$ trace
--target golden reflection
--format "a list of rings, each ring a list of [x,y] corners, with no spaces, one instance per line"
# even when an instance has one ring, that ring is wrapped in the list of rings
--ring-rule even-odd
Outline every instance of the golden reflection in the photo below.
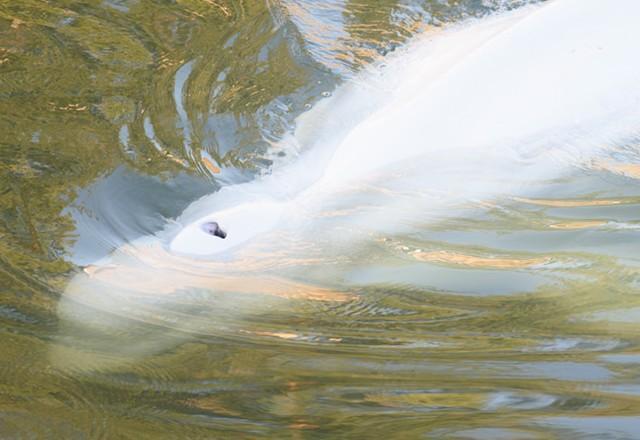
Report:
[[[299,430],[309,430],[321,428],[319,427],[321,426],[317,425],[308,423],[304,423],[300,422],[302,423],[296,423],[288,425],[290,429]]]
[[[518,202],[542,206],[553,207],[564,207],[568,208],[577,207],[604,206],[618,205],[624,203],[624,200],[618,199],[600,199],[586,200],[564,199],[536,199],[517,197],[512,198]]]
[[[21,26],[25,24],[25,22],[17,18],[14,18],[11,23],[10,27],[13,29],[17,29]]]
[[[557,229],[565,229],[569,230],[574,229],[580,229],[595,228],[600,227],[607,224],[607,221],[597,220],[583,220],[581,221],[571,221],[554,223],[549,225],[550,228]]]
[[[203,396],[205,397],[194,398],[184,401],[184,404],[190,407],[199,409],[214,413],[233,417],[237,417],[241,415],[239,411],[229,408],[227,404],[223,400],[218,398],[214,396]]]
[[[202,157],[202,161],[205,166],[211,173],[215,174],[219,174],[222,170],[209,159],[205,157]]]
[[[457,252],[439,250],[441,251],[417,251],[411,252],[412,256],[419,261],[460,265],[477,268],[513,269],[528,268],[549,263],[552,259],[548,257],[516,259],[495,257],[483,257],[459,253]]]
[[[279,298],[342,302],[353,300],[355,296],[350,294],[270,275],[260,275],[240,274],[235,276],[222,274],[199,275],[176,271],[146,267],[118,266],[111,265],[107,266],[90,266],[84,269],[89,278],[122,289],[150,295],[165,294],[171,294],[186,288],[200,288],[214,291],[271,295]]]
[[[298,247],[292,243],[288,250],[273,251],[267,252],[256,247],[248,246],[237,254],[233,260],[227,261],[216,261],[201,259],[196,259],[185,256],[177,255],[167,251],[163,246],[157,245],[139,246],[127,245],[120,247],[118,255],[135,258],[145,265],[157,269],[161,269],[200,276],[205,276],[214,272],[235,273],[258,272],[278,268],[299,267],[321,263],[324,259],[309,257],[291,257],[291,251],[300,247],[303,243],[298,243]],[[274,235],[273,240],[280,240],[280,235]],[[286,238],[282,237],[281,244],[285,243]],[[306,249],[302,249],[300,253],[304,255]]]
[[[301,336],[295,333],[285,332],[279,332],[259,331],[255,331],[253,332],[249,332],[251,333],[258,336],[265,336],[278,338],[288,340],[298,339]]]
[[[608,171],[612,173],[621,175],[635,179],[640,179],[640,164],[628,163],[622,163],[606,161],[595,161],[592,165],[594,169]]]

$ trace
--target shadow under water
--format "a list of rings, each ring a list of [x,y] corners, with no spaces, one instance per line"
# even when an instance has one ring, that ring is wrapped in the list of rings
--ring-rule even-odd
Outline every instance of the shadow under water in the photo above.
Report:
[[[537,157],[494,150],[469,162],[451,153],[401,166],[401,172],[348,185],[295,206],[289,223],[230,255],[209,259],[170,252],[163,234],[180,225],[182,212],[196,200],[220,200],[235,184],[251,185],[295,163],[325,138],[339,139],[386,99],[398,64],[391,62],[412,38],[434,35],[457,23],[538,2],[498,1],[331,0],[201,1],[190,0],[20,1],[0,0],[0,283],[0,336],[4,353],[0,361],[0,438],[365,438],[373,433],[394,438],[640,438],[639,366],[640,262],[637,256],[640,163],[636,138],[628,137],[567,168],[556,158],[525,167]],[[383,218],[391,206],[397,220],[388,228],[362,218]],[[514,159],[525,170],[544,170],[510,179]],[[341,99],[346,89],[369,100]],[[492,184],[474,188],[470,175]]]

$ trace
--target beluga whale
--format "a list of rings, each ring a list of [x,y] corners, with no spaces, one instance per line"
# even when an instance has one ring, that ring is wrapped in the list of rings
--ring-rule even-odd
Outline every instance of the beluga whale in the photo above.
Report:
[[[511,192],[528,179],[559,172],[557,167],[586,166],[590,160],[606,152],[606,148],[637,133],[640,63],[636,61],[634,14],[640,7],[635,1],[620,0],[607,4],[594,0],[560,0],[458,25],[436,34],[419,37],[386,63],[386,88],[362,90],[349,82],[334,95],[300,118],[297,136],[304,137],[305,130],[320,131],[330,113],[349,112],[350,100],[374,100],[377,107],[354,123],[344,135],[322,134],[298,162],[254,182],[225,188],[220,192],[197,201],[177,220],[181,228],[170,238],[168,248],[177,254],[211,256],[231,249],[280,226],[293,225],[299,212],[320,213],[358,185],[396,182],[406,191],[445,190],[465,198]],[[392,228],[392,224],[408,220],[406,208],[417,201],[399,197],[384,202],[383,211],[369,222],[363,220],[371,230]],[[463,182],[447,178],[446,166],[469,168],[468,178]],[[230,234],[224,242],[201,226],[214,221]],[[385,82],[368,70],[359,82]],[[419,209],[414,215],[425,215]]]
[[[156,353],[195,334],[245,331],[245,321],[267,309],[287,306],[296,301],[342,302],[357,300],[357,295],[338,275],[341,264],[348,264],[349,255],[380,239],[419,232],[423,225],[440,220],[471,201],[490,201],[505,197],[528,197],[536,190],[533,182],[565,176],[592,167],[616,172],[615,152],[638,136],[640,125],[640,26],[640,2],[633,0],[553,0],[425,32],[379,62],[372,64],[297,119],[295,130],[282,140],[300,149],[296,158],[275,163],[271,172],[246,183],[229,185],[192,203],[160,232],[133,241],[81,270],[71,279],[57,307],[61,320],[74,329],[91,329],[84,334],[100,334],[95,349],[107,354],[90,366]],[[162,330],[141,332],[140,342],[126,347],[104,336],[150,322]],[[53,354],[58,363],[69,362],[69,346]],[[315,275],[317,282],[302,281],[301,273]],[[328,271],[323,277],[310,269],[319,265]]]

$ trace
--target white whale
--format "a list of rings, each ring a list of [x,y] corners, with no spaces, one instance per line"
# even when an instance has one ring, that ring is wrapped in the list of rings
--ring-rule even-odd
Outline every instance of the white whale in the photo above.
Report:
[[[192,334],[210,331],[212,316],[224,322],[227,330],[238,324],[229,317],[247,315],[296,298],[330,301],[349,301],[350,295],[331,285],[311,286],[291,278],[292,268],[305,268],[305,259],[320,254],[338,259],[362,243],[389,235],[419,230],[420,225],[445,215],[451,207],[469,200],[484,200],[523,193],[529,182],[570,173],[577,168],[606,163],[608,153],[638,134],[640,126],[640,3],[636,0],[557,0],[471,21],[420,36],[395,55],[362,73],[299,118],[296,130],[288,141],[301,147],[300,155],[293,161],[275,166],[272,173],[249,183],[230,186],[195,202],[159,234],[137,240],[77,274],[68,285],[58,307],[60,318],[72,328],[89,328],[98,333],[115,333],[138,322],[154,323],[164,330],[128,349],[116,346],[102,347],[112,357],[120,349],[124,358],[156,352]],[[174,310],[177,299],[207,310],[199,317]],[[225,240],[211,234],[202,226],[215,221],[227,234]],[[60,362],[69,364],[71,348],[65,347],[53,356]],[[196,301],[193,290],[209,292]],[[258,301],[253,294],[268,294]]]
[[[632,0],[605,2],[594,0],[558,0],[545,5],[461,26],[442,34],[420,38],[392,63],[398,63],[389,75],[397,84],[392,90],[385,90],[374,111],[351,129],[342,140],[325,136],[299,163],[252,183],[230,187],[194,203],[178,221],[182,228],[169,243],[171,251],[187,255],[211,256],[240,245],[291,220],[291,215],[308,209],[323,210],[325,201],[338,198],[345,188],[366,182],[387,182],[395,178],[389,171],[395,166],[405,174],[404,190],[459,189],[466,197],[503,192],[495,186],[498,179],[519,181],[513,170],[527,160],[531,167],[526,177],[538,177],[534,173],[554,173],[556,168],[548,169],[550,156],[555,164],[579,165],[595,155],[597,151],[637,132],[640,90],[640,61],[637,56],[639,31],[635,23],[640,4]],[[491,179],[477,179],[475,185],[432,177],[440,160],[444,166],[486,167]],[[331,118],[326,109],[337,106],[340,113],[340,100],[358,99],[363,92],[348,85],[336,97],[321,104],[321,108],[304,116],[301,131],[309,124],[322,126],[322,119]],[[214,220],[230,232],[226,241],[205,233],[199,225]],[[403,219],[405,213],[386,208],[382,221],[370,221],[372,229]],[[404,160],[419,164],[419,171],[403,165]],[[468,176],[473,180],[482,170],[476,170]]]

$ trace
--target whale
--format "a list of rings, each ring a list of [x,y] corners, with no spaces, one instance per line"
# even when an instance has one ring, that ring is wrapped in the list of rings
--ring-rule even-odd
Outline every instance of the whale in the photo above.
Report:
[[[297,118],[296,128],[273,147],[297,152],[273,163],[272,170],[247,183],[229,185],[192,203],[160,232],[130,242],[73,275],[58,304],[58,315],[70,333],[81,334],[79,348],[90,346],[93,358],[84,357],[88,368],[105,367],[160,352],[195,335],[246,331],[247,322],[267,309],[294,307],[298,301],[331,302],[356,301],[358,294],[340,279],[340,265],[349,265],[349,256],[390,237],[419,232],[425,224],[436,222],[477,202],[535,195],[535,182],[565,176],[591,168],[615,173],[622,166],[616,162],[616,152],[637,138],[640,127],[640,27],[640,3],[635,0],[552,0],[424,32],[382,60],[372,64]],[[52,355],[57,364],[80,368],[80,350],[65,338]],[[138,341],[123,347],[114,336],[124,331],[140,331]],[[326,274],[307,281],[314,265],[323,265]]]
[[[297,164],[251,183],[228,188],[195,202],[178,221],[181,229],[170,239],[169,249],[180,254],[209,256],[239,246],[292,219],[290,214],[312,209],[325,209],[327,201],[336,200],[349,187],[382,181],[389,185],[394,166],[404,174],[404,187],[416,191],[432,188],[456,190],[456,182],[433,176],[434,168],[453,164],[484,169],[491,179],[478,179],[473,188],[467,186],[459,191],[464,196],[500,193],[499,188],[508,181],[514,165],[529,167],[527,178],[556,173],[558,166],[582,166],[605,150],[604,146],[634,136],[637,130],[639,64],[635,59],[636,48],[633,17],[639,6],[631,1],[617,1],[607,5],[597,1],[559,0],[547,4],[461,26],[438,35],[419,38],[393,60],[406,74],[395,74],[396,87],[385,91],[375,110],[356,123],[343,138],[323,139]],[[303,117],[300,125],[319,124],[327,107],[340,107],[338,100],[359,99],[358,93],[348,88]],[[370,222],[373,228],[406,218],[407,212],[388,205],[382,218]],[[214,220],[229,229],[229,237],[223,241],[203,230],[201,225]],[[420,165],[417,171],[402,165],[402,161]]]

